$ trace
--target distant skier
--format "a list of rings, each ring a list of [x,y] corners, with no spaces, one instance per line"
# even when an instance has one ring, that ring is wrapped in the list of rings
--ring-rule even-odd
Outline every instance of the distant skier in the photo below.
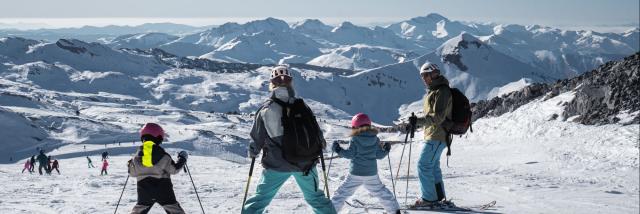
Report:
[[[104,151],[102,154],[102,161],[103,161],[107,159],[108,159],[108,155],[109,155],[107,151]]]
[[[47,158],[47,174],[51,174],[52,170],[52,158],[53,157],[49,156]]]
[[[52,173],[55,168],[56,172],[60,175],[59,167],[59,163],[57,159],[54,159],[53,164],[52,162],[52,167],[51,171]]]
[[[37,157],[38,162],[39,164],[38,171],[40,175],[44,175],[43,174],[42,170],[44,169],[46,174],[47,170],[46,172],[48,165],[48,157],[44,154],[44,150],[40,150],[40,154]]]
[[[30,159],[27,159],[24,165],[24,167],[22,171],[23,174],[26,169],[29,173],[32,173],[31,168],[31,163]]]
[[[30,171],[31,173],[35,172],[35,161],[36,163],[35,155],[33,155],[32,157],[31,155],[30,164]]]
[[[381,159],[387,156],[391,148],[390,143],[381,144],[377,135],[378,131],[372,127],[370,118],[366,114],[360,113],[354,116],[351,122],[352,131],[350,145],[348,149],[342,149],[338,142],[334,142],[332,148],[340,156],[351,160],[351,164],[350,173],[344,182],[336,191],[334,196],[332,202],[338,213],[341,210],[347,198],[353,195],[359,186],[364,186],[370,193],[370,195],[377,197],[380,203],[385,209],[386,213],[400,213],[399,205],[393,194],[381,181],[378,175],[377,164],[377,159]]]
[[[88,161],[88,168],[95,168],[95,167],[92,163],[92,161],[89,156],[86,156],[86,157]]]
[[[109,164],[107,160],[105,159],[104,158],[102,165],[101,171],[101,175],[108,175],[107,170]]]
[[[171,179],[171,175],[179,172],[187,162],[188,155],[186,151],[181,151],[178,155],[178,163],[174,162],[169,154],[160,146],[165,136],[163,129],[158,124],[152,123],[146,123],[140,131],[140,137],[143,145],[139,147],[137,154],[128,163],[128,170],[130,177],[137,177],[137,186],[138,202],[133,208],[131,213],[147,213],[155,203],[160,204],[167,213],[174,213],[179,214],[185,212],[177,201],[173,189],[173,185]]]

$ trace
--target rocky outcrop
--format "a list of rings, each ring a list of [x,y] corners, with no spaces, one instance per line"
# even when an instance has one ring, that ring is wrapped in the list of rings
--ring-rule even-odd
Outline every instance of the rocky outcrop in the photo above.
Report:
[[[609,62],[592,71],[571,79],[560,80],[552,84],[534,84],[526,87],[519,91],[514,92],[489,100],[484,100],[472,105],[474,120],[487,116],[498,116],[511,111],[535,99],[547,99],[568,91],[575,91],[575,97],[571,102],[567,103],[562,118],[576,117],[572,120],[583,124],[592,125],[617,123],[622,119],[617,117],[623,112],[635,112],[640,111],[640,52],[619,61]],[[630,120],[625,124],[640,124],[640,115],[636,115]]]
[[[541,83],[535,83],[517,91],[507,94],[500,97],[496,97],[490,100],[482,100],[477,103],[471,103],[473,114],[473,121],[486,116],[498,116],[503,114],[514,110],[521,106],[526,104],[542,96],[551,91],[551,87],[549,85]]]

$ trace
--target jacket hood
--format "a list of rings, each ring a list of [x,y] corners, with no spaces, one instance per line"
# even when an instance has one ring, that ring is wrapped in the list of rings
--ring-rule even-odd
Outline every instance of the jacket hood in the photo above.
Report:
[[[370,146],[378,143],[377,133],[374,131],[366,131],[354,136],[353,135],[353,139],[359,143],[364,146]]]
[[[444,76],[441,75],[436,78],[432,80],[432,82],[429,86],[429,90],[435,90],[442,86],[449,86],[449,82],[448,81]]]

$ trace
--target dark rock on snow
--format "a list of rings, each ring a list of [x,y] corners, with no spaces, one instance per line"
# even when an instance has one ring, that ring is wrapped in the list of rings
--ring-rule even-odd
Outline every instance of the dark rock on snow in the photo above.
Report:
[[[633,112],[640,111],[640,52],[619,61],[612,61],[605,64],[596,69],[571,79],[559,80],[554,83],[548,84],[539,83],[528,86],[520,90],[502,96],[472,104],[472,109],[474,113],[473,120],[487,116],[497,116],[510,112],[535,99],[548,99],[556,96],[561,93],[572,91],[576,93],[575,97],[571,102],[562,104],[566,106],[562,116],[566,118],[578,116],[574,121],[588,125],[595,125],[617,123],[621,119],[617,115],[624,111]],[[640,124],[640,115],[636,115],[629,124]]]

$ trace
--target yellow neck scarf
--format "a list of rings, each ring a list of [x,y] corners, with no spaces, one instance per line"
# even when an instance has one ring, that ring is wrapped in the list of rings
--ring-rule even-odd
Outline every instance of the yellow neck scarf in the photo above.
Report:
[[[151,141],[145,141],[143,144],[143,151],[142,162],[143,166],[148,167],[153,167],[152,157],[152,153],[153,145],[155,145],[155,143]]]

